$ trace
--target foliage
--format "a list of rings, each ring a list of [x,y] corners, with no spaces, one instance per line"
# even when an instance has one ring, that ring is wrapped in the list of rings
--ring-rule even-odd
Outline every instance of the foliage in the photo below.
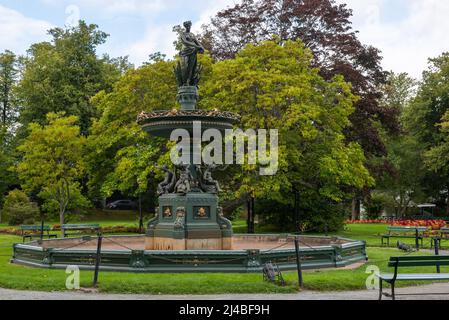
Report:
[[[161,60],[157,60],[138,69],[129,71],[114,87],[111,93],[103,91],[98,94],[91,100],[101,115],[100,119],[94,121],[90,135],[88,139],[86,159],[89,176],[89,183],[91,194],[110,196],[116,189],[128,194],[136,194],[146,191],[153,183],[152,174],[155,169],[155,164],[161,156],[165,156],[166,164],[169,160],[166,151],[165,142],[148,136],[137,123],[137,117],[143,111],[171,109],[176,106],[176,83],[173,72],[174,63]]]
[[[238,52],[248,44],[254,44],[270,39],[274,34],[282,40],[302,40],[307,48],[311,50],[314,56],[313,65],[320,68],[320,73],[326,80],[330,80],[337,75],[343,75],[345,80],[352,83],[352,92],[361,98],[355,105],[355,111],[350,118],[353,125],[345,129],[345,137],[351,141],[358,141],[368,157],[385,155],[386,151],[380,135],[379,123],[386,129],[393,132],[398,132],[397,110],[391,109],[385,109],[378,103],[381,96],[379,86],[385,82],[386,77],[381,67],[381,59],[379,50],[373,47],[363,45],[357,37],[357,33],[352,28],[350,20],[353,12],[344,4],[338,5],[335,0],[242,0],[237,4],[218,13],[204,29],[202,35],[202,41],[213,57],[219,60],[230,59],[236,56]]]
[[[429,195],[432,201],[444,203],[446,208],[446,214],[449,214],[449,176],[447,150],[448,133],[446,121],[449,119],[444,115],[449,112],[449,52],[437,57],[429,60],[429,69],[423,73],[423,80],[418,90],[417,96],[413,101],[410,107],[406,111],[405,116],[407,128],[413,135],[420,145],[427,169],[421,181],[424,192]]]
[[[15,86],[17,81],[18,73],[18,60],[16,56],[13,52],[6,50],[5,52],[0,54],[0,120],[1,126],[11,129],[11,124],[13,124],[17,116],[17,104],[14,92]]]
[[[51,42],[43,42],[32,45],[24,62],[23,75],[17,90],[20,102],[23,107],[21,114],[21,122],[25,127],[32,122],[43,125],[46,121],[46,115],[51,112],[64,112],[68,115],[73,115],[79,118],[82,133],[86,135],[91,124],[91,118],[97,116],[95,109],[90,102],[90,98],[102,90],[110,90],[113,84],[120,76],[123,69],[127,70],[131,65],[122,59],[111,59],[106,56],[99,59],[96,54],[96,48],[105,42],[108,35],[98,29],[96,25],[88,25],[84,21],[80,21],[78,26],[65,29],[55,28],[48,31],[52,38]]]
[[[350,123],[348,118],[354,110],[353,103],[357,100],[351,93],[351,87],[340,77],[336,77],[331,81],[325,81],[311,65],[312,55],[301,42],[286,41],[281,44],[275,39],[255,45],[248,45],[234,59],[221,61],[212,65],[212,72],[203,84],[201,106],[205,108],[220,108],[242,114],[241,125],[244,130],[248,128],[259,129],[279,129],[279,171],[273,176],[260,176],[255,165],[245,165],[242,170],[234,168],[232,175],[226,182],[229,198],[237,198],[249,193],[259,198],[269,198],[288,203],[291,202],[291,191],[293,186],[305,185],[310,189],[317,190],[321,196],[339,202],[346,197],[344,187],[362,188],[374,182],[364,166],[364,155],[359,145],[355,143],[346,143],[343,133]]]
[[[17,190],[13,190],[5,197],[5,201],[2,213],[1,221],[8,221],[9,225],[18,225],[26,223],[33,223],[35,218],[37,218],[39,214],[39,211],[36,205],[30,201],[28,197],[23,191]]]
[[[368,220],[373,220],[378,219],[381,215],[386,206],[387,199],[385,199],[385,195],[380,193],[373,193],[370,198],[368,202],[366,204],[366,212],[367,210],[366,216]]]
[[[382,196],[383,207],[392,213],[392,211],[399,217],[403,217],[407,212],[408,208],[415,202],[419,202],[423,196],[421,188],[421,180],[425,167],[422,158],[422,148],[417,140],[406,128],[406,122],[403,115],[408,109],[413,98],[417,82],[405,73],[397,74],[390,72],[387,84],[382,87],[383,97],[380,104],[385,108],[397,110],[401,115],[400,119],[401,125],[401,133],[393,135],[385,133],[384,138],[387,148],[388,154],[385,160],[387,164],[388,170],[378,179],[376,188],[377,192],[377,196]]]
[[[5,52],[0,54],[0,209],[2,204],[5,193],[8,191],[10,185],[14,183],[15,177],[8,169],[12,164],[14,160],[13,136],[15,129],[15,122],[18,115],[18,111],[15,90],[18,74],[18,60],[15,54],[7,50]]]
[[[82,157],[86,139],[80,135],[80,128],[77,124],[78,118],[74,116],[64,117],[64,114],[57,114],[51,113],[47,115],[48,123],[45,127],[35,123],[29,125],[30,133],[18,150],[23,153],[23,158],[16,168],[25,190],[38,194],[46,201],[46,208],[53,208],[55,201],[58,205],[58,210],[61,224],[64,224],[65,213],[69,206],[85,205],[86,201],[79,191],[79,181],[84,175],[85,169]]]

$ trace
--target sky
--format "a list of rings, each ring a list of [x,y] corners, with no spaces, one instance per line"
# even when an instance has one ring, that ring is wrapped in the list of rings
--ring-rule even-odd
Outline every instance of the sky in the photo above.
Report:
[[[129,56],[131,62],[138,66],[147,59],[149,54],[160,51],[170,57],[174,55],[173,42],[177,36],[172,32],[172,27],[188,19],[194,23],[193,31],[199,31],[202,24],[206,23],[217,12],[240,1],[237,0],[62,0],[0,0],[0,52],[7,49],[23,55],[32,43],[49,40],[47,30],[53,27],[70,26],[80,19],[99,25],[101,30],[110,34],[108,41],[99,48],[99,53],[109,53],[111,57],[120,56]],[[398,72],[407,72],[415,78],[420,78],[422,71],[426,69],[428,58],[437,56],[449,49],[449,0],[337,0],[338,3],[346,3],[354,10],[353,23],[354,29],[360,31],[359,36],[362,42],[379,48],[382,52],[384,69]]]

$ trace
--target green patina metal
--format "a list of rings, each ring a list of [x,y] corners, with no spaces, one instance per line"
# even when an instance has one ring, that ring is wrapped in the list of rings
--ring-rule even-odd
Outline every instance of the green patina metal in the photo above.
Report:
[[[226,273],[261,273],[264,265],[269,262],[274,263],[283,271],[296,270],[296,257],[294,249],[276,249],[274,250],[213,250],[159,251],[129,250],[103,250],[101,254],[101,271],[110,271],[144,273],[199,273],[203,272]],[[96,250],[62,249],[45,249],[36,242],[27,245],[21,244],[14,245],[14,254],[12,262],[18,264],[35,267],[54,269],[63,269],[70,265],[76,265],[85,270],[93,270],[95,265]],[[341,268],[359,262],[367,261],[365,242],[361,241],[353,241],[341,238],[332,238],[338,240],[343,240],[347,242],[339,245],[328,245],[309,248],[304,246],[300,251],[303,269]],[[120,237],[111,237],[119,241]]]

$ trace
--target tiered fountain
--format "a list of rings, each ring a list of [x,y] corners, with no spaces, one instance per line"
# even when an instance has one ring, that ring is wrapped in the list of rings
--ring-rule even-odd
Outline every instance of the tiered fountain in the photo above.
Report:
[[[198,62],[197,54],[204,53],[204,49],[190,31],[191,22],[185,22],[185,30],[180,37],[183,46],[180,55],[181,59],[175,70],[178,86],[178,100],[181,106],[181,110],[177,110],[143,113],[139,117],[139,122],[148,133],[154,136],[169,138],[175,129],[185,129],[191,138],[189,142],[189,163],[181,163],[181,167],[172,171],[166,166],[162,168],[166,173],[166,178],[159,186],[159,205],[155,219],[151,220],[148,227],[146,242],[146,250],[232,250],[232,226],[229,220],[224,218],[218,202],[219,184],[211,177],[214,166],[200,165],[193,164],[195,156],[201,156],[195,144],[201,146],[201,142],[194,139],[194,130],[200,130],[201,136],[206,129],[217,129],[223,131],[227,129],[232,129],[234,124],[239,121],[239,116],[228,112],[197,110],[198,86],[201,73],[201,66]]]

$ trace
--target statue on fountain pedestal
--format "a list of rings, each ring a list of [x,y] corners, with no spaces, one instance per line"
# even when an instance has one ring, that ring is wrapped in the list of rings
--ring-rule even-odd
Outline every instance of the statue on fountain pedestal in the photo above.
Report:
[[[171,193],[173,191],[176,181],[176,177],[175,173],[168,169],[168,168],[165,164],[162,168],[158,168],[164,171],[166,173],[164,181],[159,184],[157,190],[158,196],[165,194]]]
[[[198,86],[199,80],[200,80],[201,66],[198,65],[198,60],[197,55],[205,52],[204,48],[199,42],[191,31],[192,24],[191,20],[183,23],[185,29],[180,35],[180,40],[182,44],[182,48],[180,52],[181,61],[178,64],[175,70],[178,82],[178,86],[181,87]]]
[[[206,166],[206,169],[202,175],[202,182],[201,184],[203,192],[217,194],[223,191],[220,187],[219,182],[212,177],[212,172],[216,167],[216,165],[209,165],[211,166]]]

